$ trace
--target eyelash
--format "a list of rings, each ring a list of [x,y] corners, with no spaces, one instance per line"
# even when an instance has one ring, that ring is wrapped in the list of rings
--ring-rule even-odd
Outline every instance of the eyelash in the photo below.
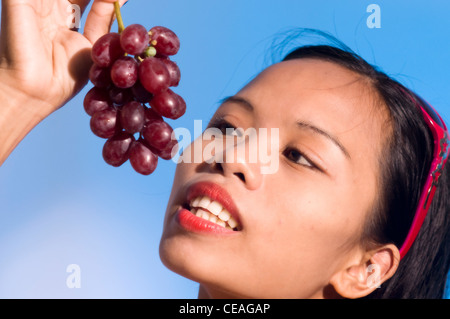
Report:
[[[303,166],[307,168],[315,170],[319,170],[317,165],[315,165],[313,161],[312,161],[299,150],[295,148],[291,147],[290,147],[285,150],[284,150],[282,154],[289,160],[296,164]],[[220,130],[223,134],[226,134],[226,130],[227,128],[231,129],[236,130],[237,128],[223,118],[217,118],[207,127],[210,128],[216,128]],[[304,159],[308,163],[299,163],[299,160],[296,161],[289,158],[289,154],[293,154],[290,152],[295,152],[297,156],[299,156]]]
[[[296,164],[303,166],[310,169],[314,169],[314,170],[318,169],[316,165],[310,160],[300,151],[294,148],[287,148],[283,153],[284,156],[289,160],[295,163]],[[299,156],[304,159],[307,163],[300,163],[300,161],[298,160],[293,160],[289,158],[289,154],[292,152],[298,153],[295,155]]]
[[[231,129],[236,130],[237,128],[235,127],[227,121],[222,118],[217,118],[207,127],[210,128],[216,128],[220,130],[223,134],[227,134],[226,129]]]

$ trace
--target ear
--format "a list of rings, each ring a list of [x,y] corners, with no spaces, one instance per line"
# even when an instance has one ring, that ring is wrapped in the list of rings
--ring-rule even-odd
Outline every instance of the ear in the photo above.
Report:
[[[393,276],[397,269],[400,261],[400,256],[398,248],[394,245],[388,244],[366,253],[362,256],[358,257],[346,264],[346,266],[333,275],[330,282],[334,289],[341,297],[354,299],[364,297],[368,295],[378,288],[386,281]]]

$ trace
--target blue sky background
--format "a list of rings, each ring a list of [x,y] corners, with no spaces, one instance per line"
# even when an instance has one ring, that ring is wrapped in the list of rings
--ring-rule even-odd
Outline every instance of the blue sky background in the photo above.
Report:
[[[119,169],[104,164],[101,153],[104,141],[94,136],[89,130],[89,118],[83,111],[83,97],[92,85],[88,85],[77,97],[44,121],[29,134],[0,169],[0,298],[196,298],[198,285],[167,270],[160,262],[158,249],[166,203],[170,193],[175,163],[161,161],[155,173],[147,177],[136,174],[128,163]],[[174,30],[181,39],[182,49],[174,59],[179,64],[182,74],[180,86],[174,90],[184,97],[188,106],[186,116],[172,123],[174,127],[185,127],[193,131],[194,120],[202,120],[205,127],[221,99],[236,92],[267,65],[272,52],[270,46],[277,34],[295,28],[315,28],[333,34],[370,62],[377,65],[428,100],[450,124],[450,69],[449,58],[450,2],[444,0],[422,1],[354,1],[230,0],[226,1],[186,0],[151,1],[147,0],[131,0],[122,10],[125,24],[140,23],[148,27],[163,25]],[[381,29],[368,29],[366,7],[373,2],[381,7]],[[81,269],[81,289],[69,289],[66,285],[68,264],[78,264]]]

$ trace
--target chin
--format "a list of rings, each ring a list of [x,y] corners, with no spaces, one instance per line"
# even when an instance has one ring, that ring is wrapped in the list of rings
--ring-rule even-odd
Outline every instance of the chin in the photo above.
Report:
[[[211,254],[211,251],[190,238],[184,234],[170,234],[165,230],[162,237],[159,248],[160,258],[165,267],[177,274],[188,279],[198,283],[203,287],[207,287],[211,288],[215,291],[214,295],[208,295],[212,298],[222,298],[227,295],[230,299],[238,295],[229,291],[236,289],[235,282],[225,279],[231,276],[219,276],[217,271],[220,267],[222,258],[217,254]]]
[[[159,246],[159,253],[161,261],[168,269],[186,278],[197,282],[201,282],[207,268],[203,259],[196,244],[185,234],[175,232],[171,229],[165,227]]]

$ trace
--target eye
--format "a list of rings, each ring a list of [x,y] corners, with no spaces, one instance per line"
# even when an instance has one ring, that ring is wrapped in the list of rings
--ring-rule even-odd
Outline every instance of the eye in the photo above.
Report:
[[[316,166],[306,157],[299,151],[295,149],[291,148],[289,148],[283,153],[286,158],[295,163],[298,164],[311,168],[316,168]]]
[[[243,133],[242,129],[238,128],[237,128],[222,118],[218,118],[214,120],[211,123],[208,128],[216,128],[218,129],[225,135],[240,137]]]

